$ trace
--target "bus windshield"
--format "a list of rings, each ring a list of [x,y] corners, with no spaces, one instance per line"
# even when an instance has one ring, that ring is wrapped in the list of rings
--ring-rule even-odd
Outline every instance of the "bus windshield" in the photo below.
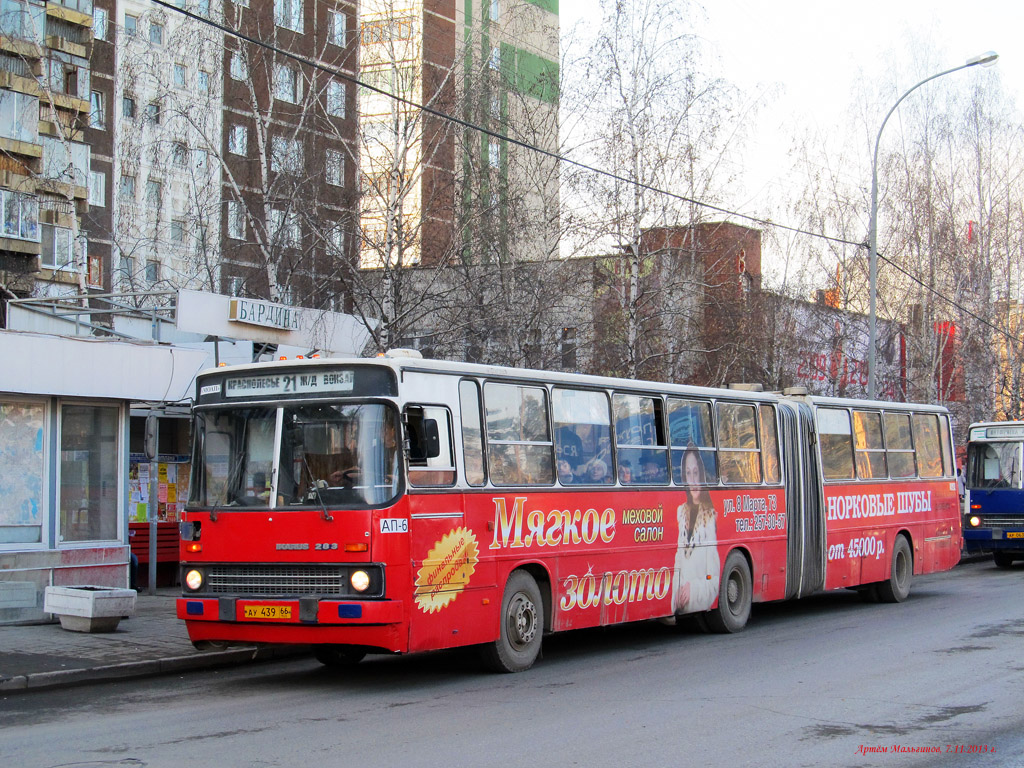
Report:
[[[293,404],[281,407],[258,406],[199,411],[195,415],[194,451],[190,506],[272,508],[304,506],[342,508],[377,506],[391,501],[398,492],[400,471],[395,410],[384,404]]]
[[[968,489],[987,489],[1000,488],[1021,489],[1021,442],[994,442],[992,443],[972,443],[968,445],[966,484]]]

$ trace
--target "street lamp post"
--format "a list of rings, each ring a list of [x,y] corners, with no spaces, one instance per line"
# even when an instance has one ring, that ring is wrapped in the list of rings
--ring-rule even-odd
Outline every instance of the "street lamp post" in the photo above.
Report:
[[[886,124],[901,102],[914,91],[928,82],[957,71],[978,65],[992,65],[999,56],[992,50],[969,59],[962,65],[940,72],[921,81],[903,93],[886,115],[879,130],[874,147],[872,166],[871,205],[869,227],[869,338],[868,361],[868,399],[876,399],[876,311],[877,289],[877,201],[878,194],[877,164],[880,140]]]

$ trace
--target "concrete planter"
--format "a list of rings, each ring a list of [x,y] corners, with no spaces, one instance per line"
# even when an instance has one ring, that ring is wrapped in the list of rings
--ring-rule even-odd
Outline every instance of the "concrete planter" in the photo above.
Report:
[[[61,587],[49,586],[45,588],[44,611],[56,615],[64,629],[81,632],[111,632],[116,629],[121,618],[134,615],[137,594],[135,590],[87,585]]]

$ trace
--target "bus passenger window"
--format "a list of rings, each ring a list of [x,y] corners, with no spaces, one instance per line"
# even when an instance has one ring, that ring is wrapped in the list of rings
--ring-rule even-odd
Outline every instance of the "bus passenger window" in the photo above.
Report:
[[[552,402],[555,436],[555,447],[559,481],[564,485],[581,483],[600,484],[614,484],[614,477],[610,470],[611,463],[610,448],[610,414],[607,396],[600,392],[554,388],[552,395]]]
[[[409,483],[414,486],[448,486],[455,482],[455,473],[451,436],[451,419],[447,408],[427,406],[410,406],[405,414],[409,440]]]
[[[616,453],[621,470],[628,468],[628,472],[620,471],[620,481],[626,484],[664,484],[668,482],[667,450],[664,428],[661,417],[661,399],[621,394],[614,394],[613,401],[616,436]]]
[[[669,398],[667,408],[672,454],[671,464],[675,483],[682,485],[687,484],[683,474],[683,462],[686,449],[691,446],[697,449],[704,468],[705,483],[716,484],[718,475],[712,416],[711,403],[707,402]]]
[[[886,456],[882,437],[881,414],[876,412],[855,411],[853,413],[853,429],[857,476],[862,479],[883,479],[888,478],[888,472],[886,464]]]
[[[483,441],[480,412],[479,389],[475,381],[463,380],[460,384],[460,399],[462,427],[463,453],[466,481],[470,486],[481,486],[485,483]]]
[[[891,477],[896,478],[912,477],[915,475],[914,454],[911,435],[910,414],[887,412],[884,416],[885,438],[888,464]]]
[[[488,454],[488,465],[491,481],[496,485],[548,485],[554,483],[555,467],[553,457],[553,447],[548,424],[547,392],[542,388],[487,382],[484,389]]]
[[[913,414],[914,441],[919,475],[923,477],[941,477],[943,472],[941,446],[939,436],[937,414]]]
[[[757,417],[754,406],[745,404],[719,402],[717,407],[719,432],[718,439],[720,471],[722,481],[729,484],[756,483],[761,482],[761,464],[757,441]]]
[[[852,479],[854,475],[853,452],[849,411],[830,408],[818,408],[817,413],[820,452],[824,479]]]
[[[776,424],[775,407],[761,404],[759,411],[760,415],[762,459],[764,467],[764,480],[769,483],[776,483],[781,481],[781,475]]]
[[[939,414],[939,433],[941,445],[943,461],[943,476],[955,476],[951,444],[950,445],[951,437],[948,414]]]

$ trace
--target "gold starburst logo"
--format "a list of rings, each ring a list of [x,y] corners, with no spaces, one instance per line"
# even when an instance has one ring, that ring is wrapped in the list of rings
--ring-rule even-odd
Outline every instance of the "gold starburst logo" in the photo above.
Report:
[[[418,572],[415,584],[415,600],[420,609],[428,613],[439,611],[453,601],[467,586],[478,562],[478,548],[475,535],[468,528],[460,527],[443,536],[429,552]]]

